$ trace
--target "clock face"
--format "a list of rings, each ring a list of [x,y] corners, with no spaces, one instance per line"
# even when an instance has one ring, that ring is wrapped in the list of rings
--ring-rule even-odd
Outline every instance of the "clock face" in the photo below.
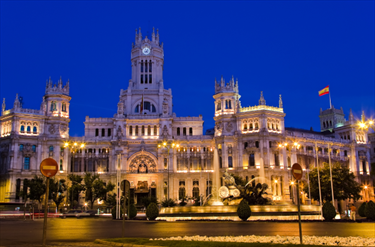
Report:
[[[146,48],[143,48],[142,52],[144,52],[142,53],[146,55],[150,54],[150,49],[148,47],[144,47]]]

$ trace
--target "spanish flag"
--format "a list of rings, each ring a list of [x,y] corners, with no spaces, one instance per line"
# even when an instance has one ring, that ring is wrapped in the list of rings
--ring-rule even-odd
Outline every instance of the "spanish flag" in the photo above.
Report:
[[[319,96],[323,96],[324,95],[329,94],[329,86],[328,86],[323,89],[319,91]]]

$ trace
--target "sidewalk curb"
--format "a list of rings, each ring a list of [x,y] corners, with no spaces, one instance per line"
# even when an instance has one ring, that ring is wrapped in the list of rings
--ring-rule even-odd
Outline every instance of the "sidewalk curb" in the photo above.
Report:
[[[106,245],[116,246],[129,247],[161,247],[159,246],[143,245],[130,244],[126,243],[119,243],[107,241],[99,239],[97,239],[93,242]]]

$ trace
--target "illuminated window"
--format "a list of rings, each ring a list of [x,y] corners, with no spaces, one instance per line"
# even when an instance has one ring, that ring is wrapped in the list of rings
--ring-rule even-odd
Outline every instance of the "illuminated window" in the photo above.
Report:
[[[233,167],[233,162],[232,164],[233,160],[232,156],[229,156],[228,159],[228,167],[231,168]]]
[[[157,126],[154,126],[154,135],[157,135]]]
[[[27,126],[27,133],[30,133],[31,131],[31,126]]]
[[[22,134],[25,130],[25,126],[23,125],[21,125],[20,130],[20,131]]]
[[[37,132],[37,127],[35,125],[33,128],[33,133],[36,134]]]
[[[66,112],[67,111],[66,108],[66,103],[62,103],[62,112]]]
[[[193,198],[198,199],[198,201],[200,197],[199,192],[199,187],[194,187],[192,193],[193,194]]]
[[[220,100],[217,104],[216,110],[218,111],[221,110],[221,104]]]
[[[184,187],[180,187],[179,190],[179,200],[185,199],[186,195],[186,191]]]

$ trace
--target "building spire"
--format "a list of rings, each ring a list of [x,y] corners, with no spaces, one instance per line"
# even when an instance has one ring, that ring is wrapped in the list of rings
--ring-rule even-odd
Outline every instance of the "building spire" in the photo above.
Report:
[[[2,116],[6,108],[5,99],[6,98],[3,98],[2,109]]]
[[[354,118],[351,107],[350,109],[349,118],[349,122],[353,123],[354,122]]]
[[[362,111],[361,120],[363,122],[365,122],[365,115],[364,111]]]
[[[14,108],[19,108],[20,106],[20,102],[18,97],[18,93],[17,92],[16,97],[14,103]]]
[[[266,102],[263,95],[263,91],[261,91],[260,100],[259,101],[259,105],[266,105]]]
[[[283,106],[282,97],[280,93],[279,98],[279,108],[283,108]]]
[[[152,41],[155,42],[155,29],[153,26],[152,33]]]

